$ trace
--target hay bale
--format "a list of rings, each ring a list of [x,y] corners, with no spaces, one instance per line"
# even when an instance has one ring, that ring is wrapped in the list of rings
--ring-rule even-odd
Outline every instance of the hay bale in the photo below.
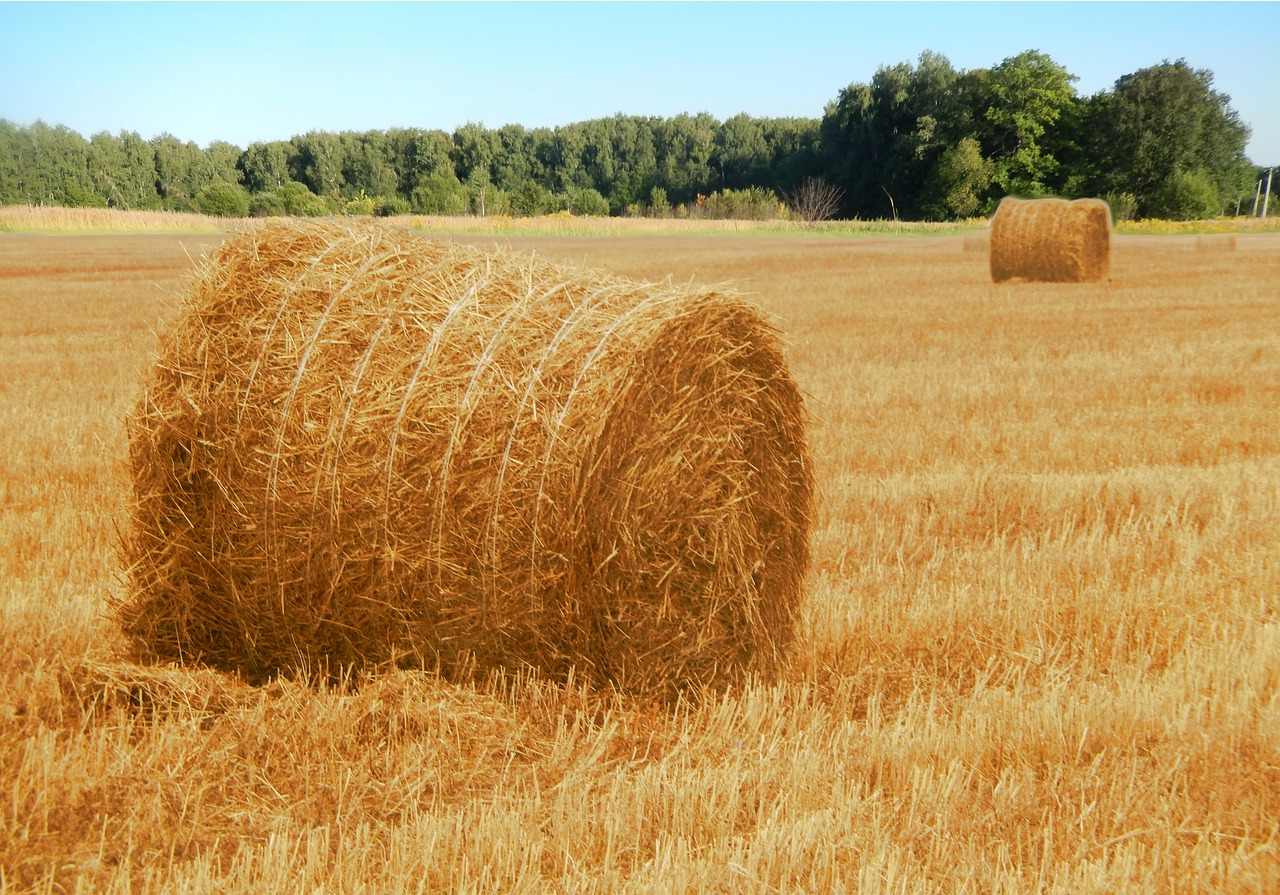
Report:
[[[371,225],[280,223],[231,238],[198,272],[128,426],[135,497],[123,550],[130,590],[115,612],[125,632],[152,657],[197,660],[259,680],[297,668],[328,675],[390,663],[424,667],[537,668],[552,676],[581,675],[645,694],[737,680],[747,671],[770,673],[788,646],[807,561],[812,479],[805,446],[803,398],[788,373],[778,335],[752,306],[728,294],[673,285],[647,285],[508,253],[491,254]]]
[[[990,239],[989,231],[985,230],[975,231],[966,233],[963,238],[962,249],[963,253],[980,252],[987,252],[989,247]]]
[[[989,262],[992,281],[999,283],[1015,278],[1045,282],[1083,282],[1100,280],[1109,273],[1111,218],[1108,203],[1099,199],[1081,199],[1070,201],[1059,199],[1022,200],[1007,196],[1001,202],[991,221]]]
[[[1199,252],[1214,253],[1235,251],[1237,247],[1236,234],[1208,234],[1197,236],[1195,242],[1195,250]]]

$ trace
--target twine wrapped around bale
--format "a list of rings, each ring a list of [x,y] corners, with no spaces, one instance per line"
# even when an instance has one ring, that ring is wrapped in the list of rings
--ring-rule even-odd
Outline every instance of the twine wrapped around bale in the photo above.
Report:
[[[1045,199],[1027,200],[1005,197],[991,220],[989,262],[991,279],[998,284],[1015,278],[1044,282],[1084,282],[1101,280],[1109,273],[1111,217],[1108,204],[1100,199]]]
[[[717,291],[636,282],[509,253],[492,254],[372,225],[270,224],[227,241],[197,274],[128,427],[135,494],[130,531],[123,540],[130,590],[115,610],[125,632],[151,656],[197,660],[260,680],[290,669],[333,674],[392,663],[441,668],[535,667],[554,677],[575,673],[634,692],[670,694],[690,685],[715,685],[774,670],[789,642],[807,562],[812,486],[802,397],[787,370],[778,334],[750,304]]]

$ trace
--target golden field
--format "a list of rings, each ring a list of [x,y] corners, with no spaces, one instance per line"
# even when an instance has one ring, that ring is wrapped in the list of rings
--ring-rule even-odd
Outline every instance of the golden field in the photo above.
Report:
[[[135,665],[103,611],[122,578],[114,547],[128,494],[122,417],[134,401],[185,271],[220,235],[0,235],[0,892],[461,892],[1274,893],[1280,884],[1280,235],[1242,232],[1233,251],[1198,251],[1195,236],[1117,236],[1108,279],[1089,285],[991,284],[985,257],[961,236],[829,238],[758,235],[454,236],[481,245],[500,243],[636,278],[731,282],[783,324],[793,373],[808,395],[819,501],[804,617],[783,679],[665,707],[525,677],[453,683],[403,671],[340,689],[284,680],[257,689],[207,669]]]

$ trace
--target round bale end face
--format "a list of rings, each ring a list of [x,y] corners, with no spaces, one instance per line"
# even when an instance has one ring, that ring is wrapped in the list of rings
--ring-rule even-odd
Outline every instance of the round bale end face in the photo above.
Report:
[[[142,652],[158,658],[202,661],[259,680],[295,671],[333,675],[396,663],[432,667],[537,668],[554,677],[575,673],[638,693],[666,693],[772,671],[788,644],[807,562],[812,486],[801,397],[786,368],[777,334],[753,308],[730,296],[678,287],[647,285],[507,254],[488,254],[375,226],[309,223],[269,225],[229,240],[193,280],[178,322],[165,339],[144,394],[128,421],[134,489],[131,523],[121,545],[131,587],[116,616]]]

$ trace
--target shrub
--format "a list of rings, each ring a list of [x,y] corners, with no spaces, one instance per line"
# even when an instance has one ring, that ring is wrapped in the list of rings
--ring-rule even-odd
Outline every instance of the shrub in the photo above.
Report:
[[[461,215],[466,213],[468,205],[468,193],[452,171],[441,169],[420,180],[410,194],[411,209],[415,214],[434,215]]]
[[[241,186],[224,182],[215,182],[201,189],[194,199],[194,205],[197,211],[203,214],[222,217],[245,217],[249,211],[249,197],[247,191]]]
[[[294,181],[290,181],[277,188],[276,193],[282,202],[284,214],[303,217],[317,217],[327,215],[330,210],[326,202],[320,197],[311,192],[304,184]]]
[[[1125,192],[1112,192],[1106,194],[1102,197],[1108,204],[1111,210],[1113,223],[1131,220],[1136,216],[1138,205],[1137,199],[1133,194]]]
[[[751,187],[741,190],[720,190],[708,196],[699,195],[694,208],[690,210],[690,216],[717,219],[750,220],[776,220],[788,217],[788,210],[772,190],[759,187]]]
[[[282,216],[286,213],[284,202],[280,195],[275,191],[252,193],[249,203],[249,214],[254,217],[263,217]]]
[[[105,198],[90,190],[74,185],[68,187],[65,192],[65,205],[69,207],[90,208],[107,208],[107,202]]]
[[[409,214],[411,209],[409,201],[399,195],[379,197],[373,214],[380,217],[389,217]]]
[[[1217,187],[1200,171],[1177,170],[1167,178],[1155,198],[1152,209],[1154,216],[1170,220],[1200,220],[1219,216],[1223,208]]]
[[[529,217],[549,214],[558,210],[560,205],[557,199],[551,192],[534,181],[524,181],[511,193],[509,202],[511,210],[516,215]]]
[[[567,210],[574,215],[591,216],[608,216],[610,211],[608,202],[599,191],[593,188],[588,187],[584,188],[575,188],[568,191],[565,196]]]

